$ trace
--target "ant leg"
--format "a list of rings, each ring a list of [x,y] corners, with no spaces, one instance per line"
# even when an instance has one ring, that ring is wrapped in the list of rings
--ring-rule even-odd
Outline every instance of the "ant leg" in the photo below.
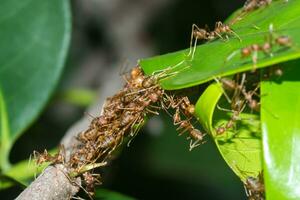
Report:
[[[216,31],[213,31],[216,35],[224,41],[227,41],[222,37],[223,36]]]
[[[141,126],[144,121],[143,117],[137,117],[132,124],[131,128],[132,130],[130,134],[130,136],[134,137],[138,132],[140,130]]]
[[[193,42],[194,36],[193,31],[194,33],[194,27],[198,25],[195,24],[192,24],[191,34],[190,39],[190,45],[188,46],[190,46],[188,55],[186,56],[189,57],[191,55],[192,51]]]
[[[230,100],[229,96],[223,87],[222,86],[223,93],[226,99],[230,104],[231,102],[231,98]],[[214,80],[219,84],[221,84],[219,80],[218,79],[214,77]]]
[[[182,127],[180,126],[176,129],[177,131],[183,129],[179,134],[179,136],[183,135],[184,133],[190,130],[190,129],[189,125],[188,127]],[[183,120],[182,122],[184,122]]]
[[[84,112],[84,114],[92,119],[92,120],[96,118],[96,117],[91,114],[88,112]]]
[[[171,66],[165,69],[159,70],[156,71],[152,73],[152,76],[155,76],[155,78],[160,80],[164,80],[176,75],[182,71],[191,67],[192,66],[188,65],[184,67],[179,69],[179,70],[171,72],[170,71],[175,69],[180,66],[187,61],[185,60],[183,60],[181,61],[175,65],[173,66]],[[155,74],[158,73],[157,75]]]
[[[224,24],[220,21],[217,21],[215,24],[215,29],[222,26]]]
[[[129,60],[125,59],[127,60],[122,61],[124,62],[120,68],[119,69],[119,73],[118,71],[119,75],[119,76],[123,76],[128,73],[129,73],[128,67],[129,65]]]
[[[190,41],[190,50],[187,56],[189,57],[192,53],[192,58],[193,60],[193,56],[195,51],[195,47],[197,44],[197,39],[199,38],[195,37],[195,42],[193,41],[194,39],[194,30],[200,30],[198,31],[202,30],[195,24],[192,24],[192,27]]]
[[[196,53],[197,42],[198,38],[195,39],[195,44],[194,44],[192,52],[191,61],[194,59],[195,51]]]
[[[200,140],[197,140],[193,142],[192,138],[190,141],[190,144],[189,151],[191,151],[196,147],[201,145],[201,144],[200,142],[199,144]]]
[[[146,111],[155,115],[159,115],[159,113],[155,111],[149,110],[151,109],[146,109]]]
[[[235,111],[228,109],[220,107],[217,103],[217,108],[222,111],[229,112],[233,112]]]
[[[159,87],[158,85],[155,85],[150,87],[142,89],[141,89],[137,91],[131,92],[124,95],[126,96],[134,95],[145,91],[146,91],[150,89],[153,89]]]
[[[231,60],[234,56],[240,52],[240,50],[236,50],[234,51],[228,56],[227,57],[224,62],[224,65]]]
[[[257,68],[258,53],[257,51],[254,51],[252,56],[253,66],[252,72],[255,72]]]
[[[257,30],[260,30],[260,27],[256,26],[258,25],[252,24],[252,27]]]
[[[237,37],[240,42],[242,42],[242,40],[238,34],[232,30],[231,29],[231,33],[236,37]]]

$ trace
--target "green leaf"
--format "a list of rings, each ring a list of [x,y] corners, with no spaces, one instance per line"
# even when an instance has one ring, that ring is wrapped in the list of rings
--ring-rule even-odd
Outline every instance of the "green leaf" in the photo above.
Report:
[[[189,49],[163,55],[147,59],[143,59],[139,63],[147,75],[157,71],[169,68],[171,72],[178,71],[180,73],[161,80],[161,85],[166,89],[172,90],[177,89],[184,88],[200,84],[213,79],[215,77],[229,75],[240,72],[253,69],[253,64],[251,56],[247,58],[241,58],[240,50],[252,44],[263,44],[270,33],[269,28],[272,23],[274,27],[273,34],[274,38],[281,35],[288,35],[292,40],[292,45],[290,48],[282,47],[274,47],[272,56],[259,53],[257,67],[259,68],[290,60],[295,59],[300,57],[300,15],[300,0],[290,0],[287,2],[283,1],[274,1],[271,5],[253,12],[243,17],[243,19],[237,22],[231,27],[239,36],[242,40],[242,43],[232,34],[228,42],[220,39],[215,40],[202,45],[197,46],[194,56],[189,53]]]
[[[218,103],[222,103],[220,99],[223,93],[223,89],[218,83],[214,83],[207,88],[196,103],[196,116],[206,130],[213,138],[222,156],[232,170],[244,181],[249,176],[256,176],[262,169],[261,160],[261,141],[259,125],[259,120],[257,116],[253,114],[245,113],[240,114],[241,120],[236,123],[236,130],[232,131],[228,131],[222,135],[217,135],[215,129],[224,124],[230,119],[231,113],[216,108]],[[221,107],[227,104],[223,103]]]
[[[67,103],[72,104],[78,106],[85,107],[89,105],[94,102],[97,96],[97,92],[92,90],[75,88],[77,89],[71,89],[64,91],[60,92],[57,97],[57,100],[61,100]]]
[[[115,192],[105,189],[97,189],[96,192],[96,198],[94,199],[109,200],[133,200],[136,198],[129,197],[124,195],[117,192]]]
[[[283,75],[279,80],[274,78],[269,80],[263,81],[261,85],[261,94],[263,95],[261,98],[261,123],[263,135],[264,163],[264,174],[266,190],[266,195],[267,199],[277,200],[290,199],[300,199],[300,192],[299,188],[300,182],[300,89],[299,91],[300,85],[300,60],[292,61],[293,62],[284,63],[280,66],[284,67]]]
[[[8,158],[9,154],[10,144],[9,138],[10,132],[9,128],[8,121],[7,109],[4,101],[2,91],[0,87],[0,124],[1,130],[0,128],[1,134],[1,141],[0,152],[1,156],[0,159],[0,164],[2,168],[3,169],[7,169],[11,166],[10,165],[7,158]]]
[[[2,0],[0,8],[0,42],[1,46],[0,51],[0,86],[2,93],[1,106],[1,122],[6,122],[9,132],[5,131],[2,123],[0,128],[1,132],[0,137],[0,141],[1,147],[0,156],[2,160],[8,160],[8,152],[13,143],[16,139],[24,130],[38,115],[41,111],[58,81],[60,75],[62,71],[67,52],[70,39],[70,13],[69,2],[66,0],[21,0]],[[2,162],[2,168],[5,170],[9,167]],[[3,104],[6,108],[6,111],[3,110]]]

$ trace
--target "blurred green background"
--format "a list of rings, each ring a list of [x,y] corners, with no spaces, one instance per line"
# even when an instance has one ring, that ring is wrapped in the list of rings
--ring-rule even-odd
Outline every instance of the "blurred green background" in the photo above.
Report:
[[[165,0],[152,7],[154,11],[142,12],[143,8],[149,6],[146,0],[107,1],[104,10],[102,1],[71,0],[73,21],[72,40],[65,69],[55,92],[37,121],[18,139],[11,152],[10,159],[13,164],[28,157],[35,150],[52,149],[57,146],[63,136],[70,126],[83,116],[86,108],[96,100],[95,96],[104,94],[99,87],[114,83],[107,81],[101,81],[101,73],[114,70],[121,71],[125,69],[119,63],[126,65],[128,59],[129,67],[134,66],[135,59],[139,58],[139,54],[132,56],[129,49],[128,55],[120,53],[121,48],[126,48],[114,37],[116,32],[124,35],[123,41],[129,40],[141,42],[143,46],[151,46],[150,54],[145,52],[145,56],[156,55],[174,51],[189,47],[191,26],[194,22],[203,28],[206,24],[213,29],[215,21],[222,21],[235,10],[243,5],[243,0],[233,1],[212,0],[208,1],[200,0]],[[243,186],[239,179],[233,173],[222,159],[213,143],[207,135],[205,144],[189,152],[189,144],[184,136],[179,137],[169,116],[161,115],[150,120],[149,122],[132,142],[129,148],[125,147],[112,163],[102,172],[104,183],[101,187],[127,195],[137,199],[246,199]],[[132,38],[125,38],[131,35],[125,31],[135,29],[130,26],[108,24],[122,21],[122,13],[128,14],[132,13],[134,19],[138,18],[142,20],[132,21],[132,26],[139,26],[138,34],[132,34]],[[6,199],[13,199],[24,189],[18,185],[8,189],[0,191],[0,196]],[[118,28],[123,31],[112,31]]]

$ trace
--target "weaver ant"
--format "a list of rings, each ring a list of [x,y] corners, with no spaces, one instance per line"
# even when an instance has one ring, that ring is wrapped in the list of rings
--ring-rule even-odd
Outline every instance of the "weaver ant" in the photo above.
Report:
[[[178,134],[181,135],[186,132],[190,133],[188,139],[192,139],[190,141],[190,146],[189,150],[191,151],[194,148],[198,146],[204,142],[200,143],[203,139],[205,135],[199,130],[194,127],[191,123],[191,119],[195,111],[195,105],[191,104],[189,100],[186,96],[178,98],[174,98],[173,96],[167,96],[167,108],[171,108],[175,109],[175,113],[173,115],[173,123],[174,125],[178,125],[180,126],[176,129],[181,132]],[[182,114],[186,119],[182,120]]]
[[[224,40],[223,36],[225,35],[227,41],[229,39],[228,35],[233,35],[241,41],[241,39],[238,35],[238,34],[233,31],[228,24],[224,24],[220,21],[219,21],[215,23],[215,27],[213,31],[209,31],[208,28],[202,29],[204,28],[200,28],[195,24],[193,24],[192,27],[190,42],[190,51],[188,55],[192,54],[192,59],[193,59],[198,39],[199,40],[213,40],[217,38],[222,38],[220,39]],[[195,41],[193,46],[193,40],[195,37]],[[192,45],[193,47],[194,45],[193,49],[192,51]]]
[[[40,165],[46,162],[51,162],[53,164],[64,163],[65,161],[65,150],[63,145],[60,145],[59,147],[59,151],[54,155],[49,154],[47,150],[45,149],[43,153],[40,153],[36,151],[33,151],[33,156],[36,161],[36,164]]]
[[[92,174],[89,172],[84,172],[82,175],[86,188],[85,190],[90,197],[95,195],[95,185],[101,185],[102,183],[100,181],[100,174]]]
[[[244,185],[247,196],[249,199],[250,200],[261,200],[265,199],[265,188],[264,183],[263,174],[264,173],[260,172],[257,177],[248,177],[245,182]]]
[[[218,108],[221,110],[228,111],[232,112],[232,115],[230,119],[225,125],[219,126],[216,130],[216,135],[220,135],[224,133],[229,129],[233,128],[235,124],[236,121],[239,120],[239,116],[241,113],[245,108],[246,104],[248,104],[248,107],[252,110],[260,111],[259,110],[259,104],[257,100],[253,99],[253,95],[257,93],[256,92],[259,87],[259,85],[257,85],[255,89],[248,91],[246,89],[245,83],[246,77],[246,73],[243,73],[241,79],[240,84],[238,84],[239,77],[239,73],[237,76],[237,81],[232,80],[224,78],[220,79],[222,83],[224,89],[227,90],[233,91],[233,95],[231,99],[229,97],[225,91],[224,92],[225,96],[230,104],[231,104],[231,110],[224,109],[222,108]]]

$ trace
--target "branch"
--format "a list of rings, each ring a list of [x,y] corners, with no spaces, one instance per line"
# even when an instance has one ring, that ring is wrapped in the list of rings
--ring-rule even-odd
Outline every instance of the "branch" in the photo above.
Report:
[[[77,180],[70,181],[66,174],[68,173],[66,169],[63,165],[58,165],[52,166],[47,167],[39,177],[28,187],[15,199],[19,200],[26,199],[37,200],[60,199],[69,199],[76,194],[79,190],[80,182],[80,178],[75,179]]]

